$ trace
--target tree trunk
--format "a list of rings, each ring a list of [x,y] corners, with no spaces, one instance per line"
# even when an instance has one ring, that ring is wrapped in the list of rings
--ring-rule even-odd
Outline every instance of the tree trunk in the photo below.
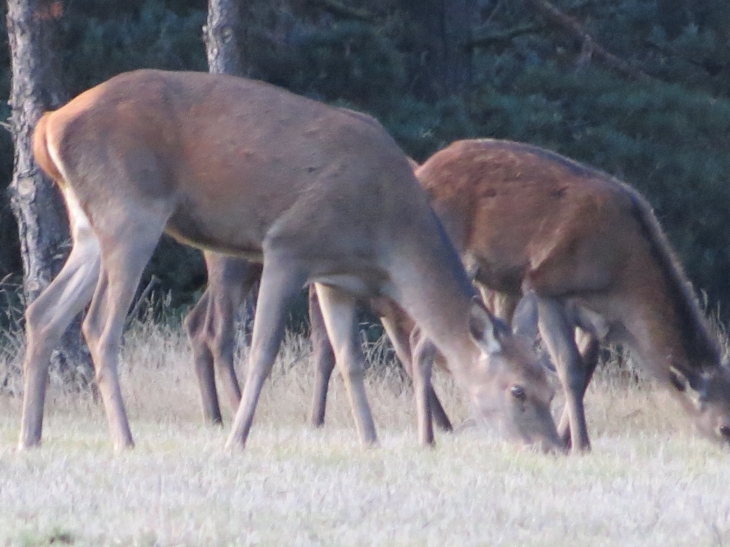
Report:
[[[209,0],[207,22],[204,28],[204,40],[206,45],[209,73],[241,75],[242,68],[240,47],[239,43],[242,30],[240,16],[240,0]]]
[[[472,75],[471,41],[472,37],[472,20],[475,10],[475,0],[404,0],[404,4],[411,17],[421,30],[421,34],[425,48],[422,58],[426,68],[427,80],[433,88],[434,97],[426,98],[440,98],[462,93],[469,85]]]
[[[57,35],[58,20],[63,15],[63,2],[53,0],[10,0],[8,4],[7,25],[11,53],[12,77],[10,104],[12,108],[11,127],[15,148],[13,178],[9,188],[12,209],[18,223],[24,275],[24,294],[26,305],[34,300],[60,270],[70,250],[69,230],[63,202],[57,189],[36,165],[32,151],[32,135],[36,122],[44,111],[58,107],[67,100],[59,78],[59,65]],[[61,372],[65,378],[75,378],[84,381],[92,377],[89,357],[80,335],[80,322],[77,318],[68,329],[52,359],[54,369]]]

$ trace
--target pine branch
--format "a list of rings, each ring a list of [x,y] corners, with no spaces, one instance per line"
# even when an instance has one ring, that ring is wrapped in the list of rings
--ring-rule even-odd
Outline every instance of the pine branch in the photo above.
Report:
[[[347,5],[343,2],[339,0],[316,0],[323,8],[331,12],[335,15],[346,18],[354,19],[367,22],[371,22],[373,19],[373,15],[368,11],[364,9],[358,9]]]
[[[538,32],[544,28],[542,25],[531,23],[516,26],[509,29],[487,32],[479,28],[475,29],[473,38],[462,43],[464,47],[470,49],[478,47],[486,47],[494,45],[508,45],[514,38],[525,34],[529,34]]]
[[[624,60],[609,52],[592,37],[577,20],[567,15],[547,0],[526,0],[530,5],[541,14],[546,21],[556,26],[576,39],[582,42],[582,50],[578,63],[583,64],[589,62],[594,56],[610,68],[631,78],[638,79],[647,79],[652,77],[636,66]]]

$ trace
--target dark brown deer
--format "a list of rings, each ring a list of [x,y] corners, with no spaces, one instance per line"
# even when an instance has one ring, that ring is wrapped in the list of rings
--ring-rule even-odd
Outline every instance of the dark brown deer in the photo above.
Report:
[[[540,334],[555,364],[566,395],[566,407],[560,430],[576,452],[590,447],[582,399],[596,363],[597,342],[620,342],[632,348],[646,370],[679,398],[701,432],[718,441],[730,443],[730,373],[722,363],[718,342],[709,329],[683,270],[647,201],[632,188],[606,174],[540,148],[512,142],[492,140],[459,141],[431,157],[416,173],[449,235],[467,263],[473,266],[477,282],[505,296],[507,315],[524,293],[536,300]],[[577,326],[582,332],[583,358],[573,335]]]
[[[243,447],[249,433],[258,399],[281,343],[288,304],[305,283],[315,282],[327,332],[343,375],[361,443],[368,445],[378,441],[363,383],[363,358],[356,335],[355,304],[357,297],[388,296],[412,318],[446,358],[451,374],[477,405],[492,383],[491,364],[506,338],[482,303],[475,296],[471,282],[401,150],[377,123],[267,85],[229,76],[201,73],[143,70],[122,74],[79,95],[66,106],[41,118],[34,135],[36,161],[62,189],[72,226],[73,250],[61,273],[27,309],[27,347],[24,365],[25,387],[19,448],[40,444],[49,355],[73,316],[91,302],[83,326],[116,449],[134,446],[117,376],[118,351],[126,313],[145,265],[163,231],[200,248],[242,256],[263,264],[246,382],[227,445]]]

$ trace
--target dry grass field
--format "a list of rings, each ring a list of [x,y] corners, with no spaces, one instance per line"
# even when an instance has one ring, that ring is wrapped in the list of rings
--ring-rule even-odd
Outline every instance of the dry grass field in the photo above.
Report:
[[[306,340],[290,337],[265,390],[246,451],[232,454],[222,450],[227,430],[200,424],[197,390],[188,344],[180,331],[145,323],[135,325],[126,338],[121,375],[137,449],[118,455],[111,450],[103,409],[86,394],[65,393],[54,380],[49,391],[43,448],[24,453],[15,452],[21,404],[17,358],[0,350],[0,423],[0,546],[63,545],[205,546],[362,545],[405,546],[549,545],[696,546],[730,545],[730,454],[693,435],[675,402],[649,386],[628,382],[609,370],[601,370],[586,398],[594,452],[582,457],[554,457],[504,444],[490,432],[472,428],[438,437],[435,450],[417,447],[411,389],[394,368],[383,366],[383,348],[372,348],[369,390],[381,440],[380,448],[360,449],[339,378],[334,380],[326,428],[311,431],[307,419],[311,389],[311,364]],[[469,412],[447,378],[437,374],[437,389],[457,422]]]

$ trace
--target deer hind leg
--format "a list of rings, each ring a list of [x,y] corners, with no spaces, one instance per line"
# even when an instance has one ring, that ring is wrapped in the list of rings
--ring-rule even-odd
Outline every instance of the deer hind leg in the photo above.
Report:
[[[236,313],[242,302],[260,277],[261,267],[242,259],[205,251],[204,255],[208,269],[209,283],[207,289],[185,319],[185,327],[192,347],[196,373],[200,389],[204,421],[214,425],[222,425],[222,419],[215,381],[216,370],[222,380],[224,392],[234,413],[240,403],[241,393],[234,365]]]
[[[328,335],[334,351],[336,362],[343,377],[360,440],[364,446],[377,444],[377,437],[373,420],[364,385],[364,359],[358,335],[356,316],[356,299],[338,289],[317,283],[316,289]]]
[[[222,418],[215,384],[214,363],[213,354],[207,342],[208,332],[207,328],[209,315],[212,311],[210,288],[209,286],[199,300],[186,317],[184,323],[193,353],[193,359],[201,396],[201,400],[204,422],[217,425],[222,425]]]
[[[152,254],[164,227],[164,220],[150,216],[140,221],[141,212],[128,215],[120,215],[120,219],[137,218],[135,224],[121,227],[110,236],[100,235],[102,250],[101,272],[89,310],[82,326],[94,363],[97,383],[103,400],[111,432],[113,444],[116,450],[134,447],[120,388],[117,371],[118,355],[125,319],[144,268]]]
[[[19,445],[20,449],[38,445],[41,440],[44,404],[50,356],[69,324],[91,299],[99,275],[100,255],[98,243],[92,231],[89,229],[74,233],[74,246],[63,268],[54,280],[26,310],[26,318],[27,348],[23,366],[25,386]]]
[[[581,356],[574,339],[574,324],[567,316],[564,306],[559,299],[545,298],[538,298],[539,327],[540,333],[556,366],[559,378],[564,390],[566,399],[565,408],[568,414],[571,442],[571,448],[574,453],[590,450],[590,443],[588,435],[583,402],[583,396],[585,391],[586,375]]]
[[[247,376],[239,407],[236,413],[232,429],[226,443],[226,448],[244,447],[253,422],[254,415],[263,384],[270,373],[284,335],[286,316],[292,302],[307,280],[308,272],[290,260],[282,260],[275,256],[269,256],[264,252],[264,263],[255,315],[252,340],[249,356]]]
[[[242,302],[250,287],[250,284],[244,288],[238,287],[234,292],[224,291],[213,294],[212,301],[213,315],[209,318],[213,323],[213,337],[211,349],[216,370],[221,380],[223,390],[230,406],[235,412],[240,404],[241,393],[237,376],[234,367],[235,331],[236,311]]]
[[[244,261],[240,259],[234,259],[238,261],[235,278],[227,281],[225,290],[218,290],[213,295],[213,313],[212,317],[213,327],[212,352],[216,370],[222,382],[224,392],[231,408],[235,412],[240,404],[241,393],[234,365],[236,313],[261,276],[261,264],[252,264]]]
[[[310,340],[312,344],[315,370],[315,380],[311,411],[311,425],[317,429],[324,425],[328,387],[335,364],[335,355],[329,340],[314,284],[310,284],[308,297],[310,324]]]
[[[580,397],[583,398],[598,364],[600,353],[600,346],[598,338],[591,333],[582,329],[576,329],[575,339],[580,353],[584,369],[584,382]],[[566,406],[563,411],[557,431],[559,436],[567,446],[571,446],[571,433],[568,408]]]

